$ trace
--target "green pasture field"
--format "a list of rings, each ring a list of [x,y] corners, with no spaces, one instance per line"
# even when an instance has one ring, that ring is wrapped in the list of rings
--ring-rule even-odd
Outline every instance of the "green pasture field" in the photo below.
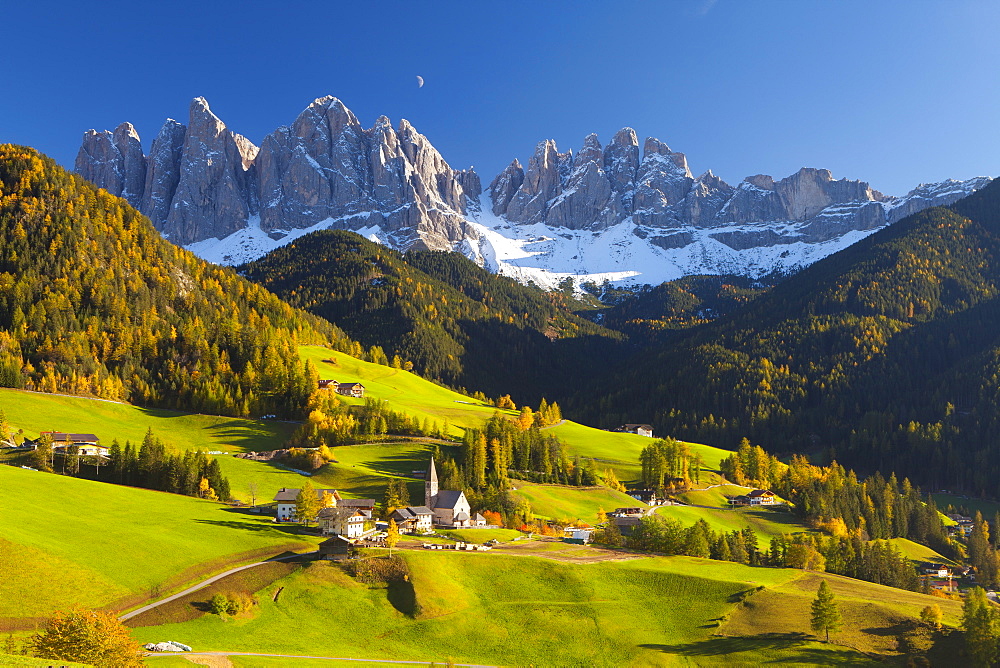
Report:
[[[797,666],[806,657],[867,666],[870,662],[854,651],[802,640],[730,647],[726,654],[715,650],[720,640],[712,636],[739,593],[762,584],[771,588],[799,577],[799,571],[759,568],[681,557],[640,559],[624,562],[570,564],[532,557],[507,557],[496,553],[470,554],[409,551],[402,554],[410,569],[409,581],[385,588],[361,585],[336,565],[317,562],[275,583],[258,594],[259,606],[253,618],[224,620],[207,614],[188,622],[135,629],[134,635],[143,641],[169,637],[202,651],[221,650],[360,658],[375,662],[385,659],[517,665],[668,666],[677,665],[756,665],[770,660]],[[284,587],[276,603],[271,594],[278,586]]]
[[[893,538],[888,541],[897,547],[907,558],[916,561],[922,561],[946,564],[955,564],[952,560],[946,558],[931,548],[904,538]]]
[[[995,514],[1000,511],[1000,502],[992,501],[957,495],[940,493],[934,493],[932,496],[938,508],[943,512],[948,505],[952,505],[956,507],[966,507],[972,515],[977,511],[981,512],[983,518],[992,524]],[[955,523],[952,521],[948,520],[949,525]]]
[[[550,519],[578,521],[593,524],[597,521],[597,515],[599,508],[609,512],[619,507],[645,507],[645,504],[621,492],[604,487],[581,488],[557,485],[538,484],[515,480],[512,485],[517,488],[516,493],[530,502],[534,516]]]
[[[897,633],[916,617],[925,606],[935,604],[940,605],[945,625],[956,626],[961,619],[961,603],[844,577],[821,573],[802,572],[801,576],[757,593],[746,599],[746,603],[735,608],[729,619],[720,629],[721,634],[735,636],[734,640],[766,635],[791,637],[809,634],[810,609],[821,580],[828,580],[843,619],[843,630],[831,634],[831,641],[863,651],[891,655],[897,651]]]
[[[36,618],[73,605],[96,608],[104,606],[127,607],[238,562],[267,558],[288,549],[308,549],[319,540],[298,535],[297,528],[277,526],[259,518],[234,511],[220,504],[195,498],[108,484],[0,465],[0,580],[3,584],[0,599],[0,618]]]
[[[300,346],[300,356],[313,361],[323,378],[346,382],[363,382],[367,396],[387,401],[392,408],[423,419],[428,418],[442,426],[447,419],[453,436],[460,436],[464,428],[479,428],[498,409],[437,385],[409,372],[366,362],[320,346]],[[595,459],[599,468],[612,467],[621,480],[631,483],[638,483],[640,476],[639,454],[650,442],[649,438],[632,434],[605,431],[567,420],[562,424],[546,428],[567,444],[572,454]],[[707,469],[718,470],[720,460],[732,453],[706,445],[689,443],[691,450],[701,455]],[[719,478],[715,473],[707,472],[703,476],[703,483],[710,484]],[[362,404],[364,399],[342,397],[346,404]],[[516,411],[500,411],[514,417]],[[336,360],[332,364],[323,360]]]
[[[687,527],[703,518],[714,530],[728,532],[750,528],[755,532],[758,538],[758,545],[763,549],[768,548],[771,537],[779,537],[783,535],[810,531],[809,527],[801,523],[799,519],[789,512],[775,509],[761,509],[739,508],[715,509],[685,506],[661,506],[655,511],[658,515],[678,520]]]

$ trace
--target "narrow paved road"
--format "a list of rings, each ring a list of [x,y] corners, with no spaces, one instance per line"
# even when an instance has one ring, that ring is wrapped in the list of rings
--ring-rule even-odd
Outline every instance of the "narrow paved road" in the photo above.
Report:
[[[251,656],[321,660],[346,661],[392,664],[427,665],[441,665],[437,662],[381,659],[366,659],[338,657],[256,653],[242,652],[210,651],[206,652],[151,652],[146,656],[179,656],[183,657],[206,656]],[[482,664],[468,664],[456,663],[451,665],[460,666],[468,668],[496,668],[498,667]]]
[[[118,619],[124,621],[171,601],[175,600],[209,585],[223,578],[235,573],[271,562],[288,560],[305,556],[313,553],[298,553],[289,555],[276,557],[265,560],[233,568],[202,581],[180,592],[122,615]]]

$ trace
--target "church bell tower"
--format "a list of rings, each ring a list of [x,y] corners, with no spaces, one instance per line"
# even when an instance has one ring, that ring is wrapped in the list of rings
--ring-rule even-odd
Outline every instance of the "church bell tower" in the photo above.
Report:
[[[428,473],[425,482],[425,506],[433,510],[437,501],[438,493],[438,478],[433,457],[431,457]]]

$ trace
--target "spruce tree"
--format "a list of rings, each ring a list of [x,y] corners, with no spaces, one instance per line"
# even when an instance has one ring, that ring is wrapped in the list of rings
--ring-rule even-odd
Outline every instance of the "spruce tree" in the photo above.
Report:
[[[825,632],[827,644],[829,642],[830,631],[838,631],[841,627],[841,617],[835,602],[833,593],[826,580],[822,580],[818,590],[816,599],[812,603],[811,629],[816,633]]]

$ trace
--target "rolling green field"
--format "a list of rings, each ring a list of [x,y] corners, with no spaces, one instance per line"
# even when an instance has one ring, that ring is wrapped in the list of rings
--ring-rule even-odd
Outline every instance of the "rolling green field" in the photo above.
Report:
[[[448,420],[453,436],[459,436],[464,428],[479,428],[497,409],[466,396],[434,384],[409,372],[370,363],[318,346],[300,346],[300,356],[314,361],[322,377],[345,382],[361,381],[365,386],[367,396],[387,401],[390,407],[421,419],[428,418],[441,424]],[[563,424],[547,428],[569,446],[571,453],[595,459],[601,468],[611,467],[624,482],[637,482],[640,476],[639,455],[643,447],[651,443],[649,438],[632,434],[604,431],[566,420]],[[699,444],[688,444],[692,451],[701,454],[707,468],[717,469],[721,459],[732,453],[721,449]],[[702,482],[709,484],[717,480],[715,473],[706,473]],[[362,404],[364,400],[344,397],[346,403]],[[509,415],[517,415],[512,411],[502,411]],[[335,360],[331,364],[322,360]]]
[[[946,558],[931,548],[904,538],[893,538],[888,541],[897,547],[907,558],[916,561],[924,561],[945,564],[955,564],[952,560]]]
[[[276,526],[265,520],[229,510],[225,506],[200,499],[0,466],[0,582],[4,582],[0,605],[0,618],[34,618],[75,605],[94,607],[130,605],[160,591],[164,592],[204,574],[220,571],[230,562],[270,557],[287,549],[308,548],[319,540],[297,535],[296,529]]]
[[[513,483],[517,489],[516,493],[529,501],[535,516],[551,519],[581,521],[593,525],[596,521],[599,508],[609,512],[619,507],[645,507],[645,504],[621,492],[604,487],[580,488],[557,485],[547,485],[518,481]]]
[[[317,562],[275,583],[258,594],[259,607],[254,618],[225,620],[208,614],[188,622],[135,629],[134,636],[143,641],[167,637],[192,645],[196,651],[224,650],[378,659],[469,662],[505,665],[591,665],[595,666],[752,665],[773,661],[792,666],[809,659],[867,665],[865,657],[851,650],[800,640],[770,640],[766,645],[750,642],[718,652],[719,639],[712,636],[721,618],[734,608],[733,596],[756,586],[777,587],[799,577],[797,570],[756,568],[682,557],[571,565],[533,557],[412,551],[403,553],[410,570],[409,582],[385,587],[362,586],[336,565]],[[276,602],[272,596],[278,587],[284,587]]]
[[[714,530],[728,532],[750,528],[755,532],[758,538],[758,545],[763,549],[767,548],[772,537],[779,537],[783,535],[810,531],[809,527],[803,524],[790,512],[778,510],[741,508],[725,509],[714,509],[684,506],[661,506],[655,511],[659,515],[678,520],[687,527],[703,518]]]

